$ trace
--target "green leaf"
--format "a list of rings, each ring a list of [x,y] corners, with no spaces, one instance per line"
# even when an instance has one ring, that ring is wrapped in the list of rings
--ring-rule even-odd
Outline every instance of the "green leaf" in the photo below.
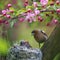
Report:
[[[10,27],[12,28],[14,24],[13,20],[11,23],[10,21]]]
[[[33,9],[33,7],[31,6],[27,6],[26,9]]]
[[[10,7],[9,10],[11,10],[15,11],[16,10],[12,7]]]
[[[55,5],[52,7],[55,11],[57,9]]]
[[[21,9],[17,11],[16,16],[25,12],[26,12],[26,9]]]
[[[12,28],[14,26],[14,22],[15,23],[19,20],[15,19],[12,19],[14,20],[10,20],[10,27]]]

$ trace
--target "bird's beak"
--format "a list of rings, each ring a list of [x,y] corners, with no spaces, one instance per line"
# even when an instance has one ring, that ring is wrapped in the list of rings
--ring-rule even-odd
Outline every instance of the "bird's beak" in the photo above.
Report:
[[[34,33],[31,34],[34,35]]]

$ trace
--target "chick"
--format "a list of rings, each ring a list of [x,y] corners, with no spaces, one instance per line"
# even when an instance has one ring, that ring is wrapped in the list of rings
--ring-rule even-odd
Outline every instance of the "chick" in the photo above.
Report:
[[[40,30],[34,30],[33,29],[32,34],[37,42],[39,43],[39,47],[40,47],[40,43],[42,43],[46,41],[48,37],[46,33],[44,31]]]
[[[21,39],[20,46],[24,46],[28,48],[32,48],[32,46],[30,45],[28,41],[22,40]]]

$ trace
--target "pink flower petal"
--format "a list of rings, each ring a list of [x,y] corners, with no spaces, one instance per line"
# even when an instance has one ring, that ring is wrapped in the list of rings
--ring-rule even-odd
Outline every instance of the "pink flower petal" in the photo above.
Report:
[[[9,4],[8,3],[8,7],[11,7],[13,5]]]
[[[60,13],[60,8],[55,11],[58,13]]]
[[[10,15],[6,15],[7,18],[11,18],[11,16]]]
[[[46,5],[48,2],[48,0],[40,0],[41,5]]]
[[[6,10],[2,10],[2,12],[3,14],[7,12]]]
[[[36,7],[38,6],[37,2],[33,2],[33,6]]]
[[[19,18],[19,21],[22,22],[24,21],[24,18]]]
[[[41,12],[39,10],[35,9],[34,13],[35,11],[35,15],[37,15]]]

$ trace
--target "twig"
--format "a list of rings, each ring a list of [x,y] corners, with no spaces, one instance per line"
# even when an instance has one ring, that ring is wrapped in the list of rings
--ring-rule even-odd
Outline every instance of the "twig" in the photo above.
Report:
[[[55,10],[50,10],[42,9],[44,10],[40,10],[40,12],[53,12],[51,11],[56,12]],[[7,20],[17,19],[17,18],[21,17],[22,14],[19,14],[19,17],[17,16],[13,17]],[[3,15],[0,15],[0,17],[3,17]]]

